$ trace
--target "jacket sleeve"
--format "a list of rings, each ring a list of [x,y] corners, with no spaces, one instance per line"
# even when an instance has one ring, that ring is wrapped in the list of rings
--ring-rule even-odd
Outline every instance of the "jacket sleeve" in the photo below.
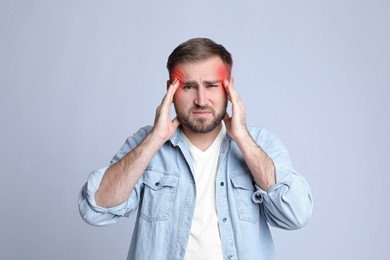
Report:
[[[82,218],[89,224],[99,226],[107,225],[116,223],[118,218],[124,216],[128,216],[136,209],[137,201],[137,189],[134,189],[129,199],[121,204],[111,208],[104,208],[97,205],[94,198],[96,192],[99,186],[105,172],[108,169],[106,168],[96,170],[89,174],[88,180],[83,186],[79,195],[79,211]]]
[[[312,214],[313,208],[312,194],[309,186],[305,179],[293,167],[288,153],[281,141],[263,128],[259,131],[255,131],[252,135],[262,148],[273,161],[275,166],[276,184],[266,192],[256,185],[256,190],[253,196],[253,200],[258,203],[263,203],[265,217],[270,225],[284,229],[297,229],[303,227],[309,220]]]
[[[114,224],[121,217],[125,216],[127,217],[136,211],[140,199],[140,195],[142,187],[142,180],[138,181],[128,199],[121,204],[111,208],[104,208],[97,205],[94,196],[108,167],[105,167],[94,171],[89,174],[87,181],[82,188],[79,195],[78,206],[81,217],[88,223],[92,225],[99,226]],[[143,140],[150,128],[149,126],[141,129],[133,136],[129,137],[118,153],[114,156],[110,164],[112,164],[119,160],[138,145]]]

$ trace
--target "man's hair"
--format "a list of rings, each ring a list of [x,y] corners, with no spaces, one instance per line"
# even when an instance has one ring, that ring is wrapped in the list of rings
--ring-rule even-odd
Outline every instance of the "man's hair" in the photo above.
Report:
[[[232,55],[227,51],[223,45],[215,43],[215,42],[207,38],[193,38],[181,44],[175,48],[168,58],[167,65],[168,72],[170,73],[174,70],[175,66],[181,63],[192,63],[202,61],[215,56],[219,56],[228,69],[230,74],[233,64]]]

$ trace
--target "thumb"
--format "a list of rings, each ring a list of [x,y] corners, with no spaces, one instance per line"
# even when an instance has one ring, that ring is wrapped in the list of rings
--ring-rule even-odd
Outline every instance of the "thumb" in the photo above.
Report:
[[[172,123],[175,129],[180,125],[180,122],[177,118],[176,116],[172,121]]]
[[[223,119],[227,128],[230,128],[231,119],[228,113],[226,113]]]
[[[228,113],[225,113],[223,120],[226,121],[230,119],[230,117]]]

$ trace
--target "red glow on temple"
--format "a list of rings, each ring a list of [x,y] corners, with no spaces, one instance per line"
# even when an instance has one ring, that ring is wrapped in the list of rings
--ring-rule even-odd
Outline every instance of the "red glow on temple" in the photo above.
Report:
[[[180,83],[184,82],[185,77],[182,71],[178,69],[174,69],[176,70],[173,70],[170,76],[171,81],[173,82],[174,79],[177,79]]]
[[[223,66],[223,67],[218,68],[217,74],[220,80],[222,81],[227,79],[228,77],[228,72],[227,68]]]

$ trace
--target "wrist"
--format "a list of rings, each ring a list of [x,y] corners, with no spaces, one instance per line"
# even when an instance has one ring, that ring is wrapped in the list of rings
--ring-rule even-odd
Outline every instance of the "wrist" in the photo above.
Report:
[[[235,142],[240,143],[244,143],[242,144],[249,143],[247,142],[253,140],[253,139],[250,134],[246,127],[244,129],[236,133],[231,135],[231,136]]]
[[[152,129],[148,135],[146,136],[145,141],[158,147],[161,147],[164,143],[170,139],[171,138],[167,135],[161,134],[162,133],[154,128],[152,128]]]

